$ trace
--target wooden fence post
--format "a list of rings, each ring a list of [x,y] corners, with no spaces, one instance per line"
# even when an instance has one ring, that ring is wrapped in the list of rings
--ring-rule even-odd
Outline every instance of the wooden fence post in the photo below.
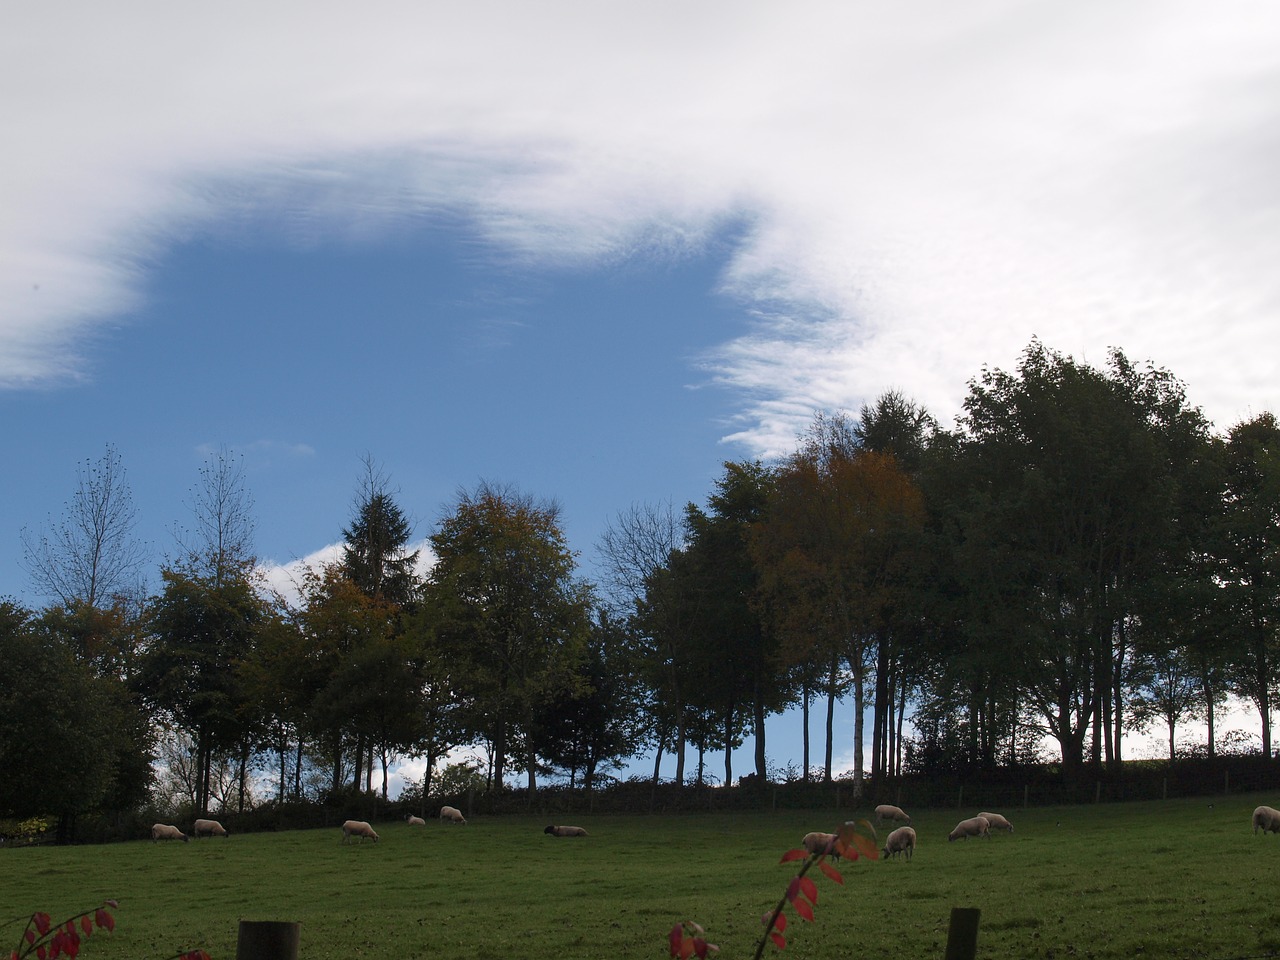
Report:
[[[979,908],[952,908],[944,960],[975,960],[980,913]]]
[[[300,923],[280,921],[249,921],[241,920],[239,925],[236,960],[297,960],[300,937]]]

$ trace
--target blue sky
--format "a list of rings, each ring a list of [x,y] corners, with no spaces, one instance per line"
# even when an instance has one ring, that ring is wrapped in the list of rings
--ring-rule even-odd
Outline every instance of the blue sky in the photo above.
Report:
[[[77,465],[119,448],[140,516],[139,535],[162,557],[205,459],[221,445],[244,457],[263,562],[285,564],[331,548],[348,518],[365,455],[381,464],[423,537],[457,490],[485,478],[561,502],[566,531],[589,573],[600,529],[634,502],[704,500],[722,460],[784,453],[817,410],[852,409],[894,387],[949,421],[982,365],[1010,367],[1031,338],[1099,364],[1110,345],[1174,371],[1220,428],[1280,404],[1280,178],[1280,12],[1270,0],[1235,3],[1229,15],[1194,2],[906,2],[511,3],[223,4],[215,21],[182,6],[126,0],[65,13],[55,5],[6,5],[0,16],[0,297],[0,405],[8,446],[0,508],[0,594],[38,603],[19,564],[21,528],[39,529],[73,493]]]

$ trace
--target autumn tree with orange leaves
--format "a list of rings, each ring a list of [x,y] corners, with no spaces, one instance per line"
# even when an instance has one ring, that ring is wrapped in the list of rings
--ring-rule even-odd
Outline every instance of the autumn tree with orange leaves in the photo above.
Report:
[[[799,449],[777,471],[773,496],[763,519],[755,528],[750,546],[759,568],[761,595],[794,663],[824,666],[829,682],[829,705],[838,694],[841,668],[847,667],[855,703],[854,756],[855,791],[862,793],[864,711],[873,661],[879,645],[892,644],[902,615],[924,511],[921,493],[892,455],[874,452],[861,446],[847,420],[838,416],[818,418]],[[828,722],[826,756],[830,778],[831,726]],[[881,669],[892,660],[881,657]]]

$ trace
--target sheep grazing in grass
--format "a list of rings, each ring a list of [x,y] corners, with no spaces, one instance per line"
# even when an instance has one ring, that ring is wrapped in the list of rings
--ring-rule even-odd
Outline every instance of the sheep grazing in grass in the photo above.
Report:
[[[562,826],[550,825],[545,828],[544,833],[550,835],[557,837],[585,837],[589,835],[584,828],[576,826]]]
[[[350,837],[359,837],[362,843],[366,837],[377,842],[380,838],[369,823],[364,821],[347,820],[342,825],[343,843],[347,842]]]
[[[444,822],[448,822],[465,826],[467,822],[460,810],[451,806],[442,806],[439,815],[439,819]]]
[[[981,812],[977,816],[987,819],[991,830],[1004,830],[1010,833],[1013,833],[1013,826],[1005,817],[999,814],[987,812]]]
[[[1260,827],[1265,832],[1275,832],[1280,833],[1280,812],[1269,806],[1263,805],[1256,808],[1253,813],[1252,820],[1253,831],[1256,835]]]
[[[947,838],[949,842],[958,839],[967,839],[972,836],[990,838],[990,823],[985,817],[977,816],[959,822]]]
[[[903,826],[897,828],[890,833],[886,839],[885,845],[882,851],[882,857],[887,858],[895,857],[900,853],[905,855],[905,859],[911,859],[916,845],[916,832],[911,826]]]
[[[840,855],[834,850],[834,845],[837,838],[836,834],[820,832],[809,832],[802,839],[802,846],[811,855],[821,853],[830,855],[838,859]]]
[[[180,839],[184,842],[188,842],[189,838],[179,830],[176,826],[157,823],[151,827],[151,840],[154,842],[160,840],[176,840]]]
[[[406,822],[408,826],[425,826],[425,821],[424,819],[414,815],[408,815],[406,818]]]
[[[875,814],[878,822],[889,821],[900,822],[908,824],[911,822],[910,816],[903,811],[900,807],[888,804],[882,804],[875,807]]]
[[[206,836],[220,836],[225,838],[229,836],[228,832],[219,821],[208,819],[196,819],[193,825],[193,835],[197,837]]]

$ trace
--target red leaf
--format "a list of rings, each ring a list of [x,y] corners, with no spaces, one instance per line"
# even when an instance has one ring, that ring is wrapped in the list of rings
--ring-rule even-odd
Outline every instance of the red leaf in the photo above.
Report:
[[[683,937],[682,924],[676,923],[669,933],[669,938],[670,956],[677,957]]]
[[[114,929],[114,920],[112,915],[106,910],[99,908],[95,913],[95,921],[98,927],[106,928],[109,933]]]
[[[811,904],[802,899],[798,898],[793,901],[793,905],[796,913],[809,922],[813,922],[814,918],[813,910]]]
[[[47,953],[45,945],[41,945],[36,951],[39,960],[46,960]]]
[[[807,877],[800,878],[800,890],[804,895],[812,904],[816,905],[818,898],[818,891],[816,885],[813,880]]]
[[[41,912],[37,912],[32,914],[32,921],[40,935],[47,934],[51,927],[51,916],[47,913]]]
[[[785,931],[787,924],[787,918],[785,913],[779,913],[774,925],[775,929],[779,932]]]
[[[798,849],[793,849],[786,852],[779,863],[784,863],[800,859],[804,859],[809,855],[806,850]]]
[[[711,944],[700,937],[696,937],[693,939],[695,955],[701,960],[705,960],[709,951],[719,951],[718,945]]]
[[[851,859],[856,859],[858,854],[873,860],[879,859],[879,847],[875,837],[875,830],[866,819],[855,822],[847,822],[839,829],[839,837],[849,851],[847,855]]]
[[[34,944],[36,937],[36,933],[29,928],[23,933],[25,938],[29,944]]]
[[[839,871],[829,863],[823,861],[819,863],[819,867],[825,875],[838,884],[843,884],[843,878]]]
[[[800,877],[797,876],[790,881],[786,893],[786,897],[794,904],[798,897],[799,885]]]
[[[680,956],[681,960],[687,960],[692,955],[694,946],[692,938],[685,938],[681,940],[680,951]]]
[[[84,935],[87,936],[91,935],[93,928],[93,923],[89,916],[86,914],[80,918],[80,925]]]
[[[771,933],[770,937],[779,950],[784,950],[786,946],[786,941],[784,937],[777,933]]]

